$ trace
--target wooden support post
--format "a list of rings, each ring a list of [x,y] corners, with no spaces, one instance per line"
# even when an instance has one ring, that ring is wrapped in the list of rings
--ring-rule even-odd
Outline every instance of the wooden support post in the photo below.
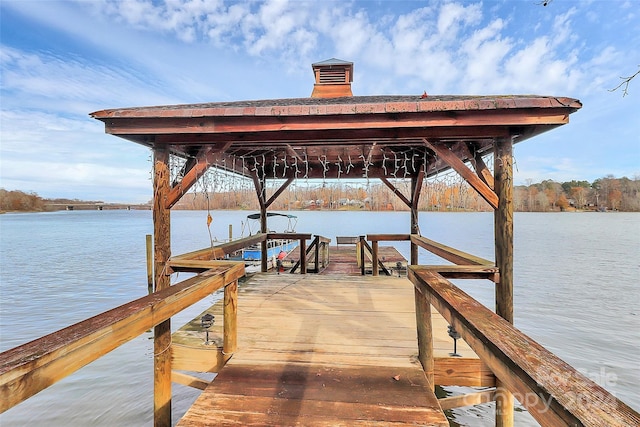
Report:
[[[513,324],[514,317],[513,312],[513,172],[512,143],[510,139],[501,138],[496,140],[494,151],[494,179],[495,191],[498,197],[498,206],[494,213],[495,251],[496,265],[500,272],[500,280],[496,284],[495,298],[496,302],[496,314]],[[514,402],[513,395],[498,380],[496,391],[496,427],[513,427],[513,416]]]
[[[315,247],[314,254],[314,273],[319,273],[320,271],[319,263],[320,247],[320,236],[318,235],[317,234],[312,243],[312,247],[316,246]]]
[[[359,236],[360,245],[359,246],[360,252],[359,254],[361,262],[360,266],[361,268],[361,275],[364,276],[366,272],[365,267],[365,243],[364,245],[365,240],[365,236]]]
[[[226,361],[235,351],[237,347],[237,313],[238,291],[238,280],[224,287],[223,325],[223,354]]]
[[[418,211],[419,189],[421,186],[423,174],[418,175],[411,178],[411,193],[412,197],[411,204],[411,217],[410,234],[420,234],[418,220]],[[418,265],[418,246],[412,242],[411,243],[410,265]],[[420,176],[420,181],[419,183],[418,180]]]
[[[268,250],[267,239],[261,242],[261,272],[267,272],[268,269],[267,264],[267,260]],[[261,206],[260,211],[261,209],[261,215],[260,219],[261,223],[261,232],[265,234],[268,232],[267,221],[267,216],[266,207]]]
[[[153,273],[153,236],[149,234],[146,237],[146,251],[147,269],[147,273],[148,289],[151,294],[153,287],[154,280]]]
[[[228,227],[228,234],[229,242],[233,241],[233,228],[232,224],[229,224]]]
[[[373,276],[378,276],[378,259],[379,247],[379,243],[377,240],[373,241],[372,242],[372,272]]]
[[[300,273],[302,274],[306,274],[307,270],[306,255],[306,239],[301,237],[300,242],[300,265],[301,269]]]
[[[423,295],[416,287],[415,292],[415,302],[417,330],[418,348],[419,352],[418,357],[422,365],[423,369],[432,389],[435,389],[434,378],[433,335],[432,327],[431,310],[430,298],[429,295]]]
[[[154,258],[155,288],[156,292],[170,287],[170,275],[167,263],[171,253],[170,244],[170,209],[165,206],[170,191],[169,150],[163,146],[154,150],[154,202],[153,211],[154,233]],[[167,427],[171,426],[171,325],[170,318],[154,327],[154,427]]]

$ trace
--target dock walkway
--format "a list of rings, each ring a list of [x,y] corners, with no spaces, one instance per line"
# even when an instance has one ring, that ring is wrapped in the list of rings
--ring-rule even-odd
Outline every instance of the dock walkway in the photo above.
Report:
[[[406,425],[445,426],[449,425],[417,359],[417,350],[413,284],[405,278],[382,276],[346,276],[342,274],[312,275],[262,273],[256,275],[240,287],[238,299],[238,349],[218,375],[206,388],[181,420],[177,426],[232,425]]]

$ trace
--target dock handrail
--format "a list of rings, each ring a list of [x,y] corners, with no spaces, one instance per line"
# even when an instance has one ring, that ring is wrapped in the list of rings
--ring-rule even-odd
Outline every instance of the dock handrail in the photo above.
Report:
[[[409,266],[409,277],[416,289],[416,306],[432,304],[446,319],[516,398],[542,426],[621,426],[640,425],[640,415],[620,400],[517,329],[511,324],[478,302],[439,274],[436,267]],[[430,336],[431,316],[421,316],[422,322],[418,325],[419,343]],[[432,355],[420,354],[421,361],[426,368],[433,366]]]
[[[319,273],[321,264],[323,269],[329,263],[329,244],[331,239],[318,235],[316,235],[310,246],[306,250],[304,254],[302,254],[302,246],[300,249],[300,258],[291,269],[289,273],[294,273],[300,267],[304,259],[305,261],[309,259],[311,254],[314,257],[314,269],[312,270],[307,269],[306,272]],[[303,268],[306,268],[306,261]]]
[[[0,393],[3,397],[0,401],[0,413],[5,411],[50,386],[86,365],[145,332],[219,289],[235,284],[237,293],[237,280],[244,275],[244,264],[235,262],[208,261],[208,268],[200,274],[169,287],[133,301],[7,351],[0,353]],[[224,334],[230,338],[231,344],[235,346],[235,336]]]
[[[263,233],[256,233],[258,234],[234,240],[210,247],[172,257],[172,259],[199,259],[204,260],[219,259],[223,259],[226,255],[235,253],[237,251],[255,244],[265,241],[269,238],[269,234]]]

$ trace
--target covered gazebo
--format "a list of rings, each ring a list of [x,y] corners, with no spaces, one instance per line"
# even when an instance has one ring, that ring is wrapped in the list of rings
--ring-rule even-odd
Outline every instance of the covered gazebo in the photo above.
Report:
[[[109,109],[92,113],[92,117],[104,122],[106,132],[148,147],[153,151],[154,175],[155,287],[160,290],[170,286],[166,265],[170,255],[170,210],[209,168],[218,168],[253,180],[260,206],[262,232],[267,232],[266,212],[275,199],[296,179],[380,179],[411,209],[411,223],[407,225],[408,234],[418,234],[418,202],[425,179],[452,168],[477,191],[495,211],[495,261],[500,273],[496,286],[496,314],[513,323],[513,208],[512,145],[570,122],[569,115],[582,107],[577,99],[548,96],[520,95],[494,96],[457,96],[422,94],[395,96],[352,96],[353,63],[332,59],[313,65],[315,83],[311,97]],[[186,159],[177,179],[171,182],[169,167],[170,155]],[[410,193],[404,194],[394,183],[396,179],[410,180]],[[267,183],[271,180],[284,183],[268,198]],[[157,327],[156,340],[171,332],[166,323]],[[417,264],[417,246],[412,243],[410,264]],[[483,159],[491,152],[494,160],[493,173]],[[167,355],[158,355],[156,365],[166,363]],[[167,404],[161,400],[154,403],[161,411]]]

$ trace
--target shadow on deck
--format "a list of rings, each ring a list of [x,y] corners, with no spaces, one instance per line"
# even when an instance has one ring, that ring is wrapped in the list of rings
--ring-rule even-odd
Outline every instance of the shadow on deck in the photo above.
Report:
[[[413,285],[406,279],[396,277],[346,276],[342,274],[298,275],[266,273],[255,275],[238,290],[238,348],[217,377],[204,391],[180,422],[178,426],[198,426],[210,424],[214,420],[217,425],[365,425],[377,424],[392,425],[414,424],[444,426],[448,423],[417,359],[415,310]]]

